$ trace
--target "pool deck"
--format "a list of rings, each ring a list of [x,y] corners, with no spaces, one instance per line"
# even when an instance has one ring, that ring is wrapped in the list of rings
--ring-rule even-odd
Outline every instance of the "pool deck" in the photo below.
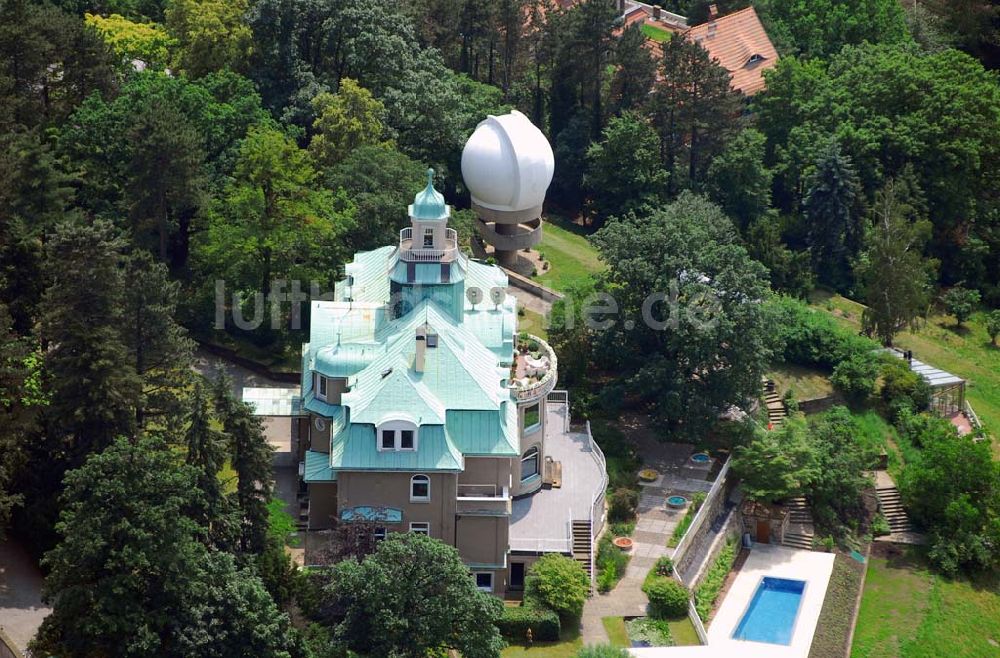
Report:
[[[807,658],[825,596],[834,561],[834,554],[792,549],[784,547],[758,544],[753,547],[746,562],[734,581],[707,631],[708,641],[707,646],[631,649],[630,653],[637,658]],[[805,581],[806,585],[794,627],[791,644],[787,646],[731,639],[732,635],[748,606],[761,579],[765,576]]]
[[[791,549],[784,547],[768,545],[755,545],[741,571],[737,576],[708,629],[709,646],[729,649],[732,655],[741,655],[748,647],[766,648],[771,656],[786,658],[807,658],[825,596],[834,561],[834,554]],[[791,645],[785,646],[732,639],[732,635],[747,608],[763,576],[805,581],[806,583],[794,628]]]

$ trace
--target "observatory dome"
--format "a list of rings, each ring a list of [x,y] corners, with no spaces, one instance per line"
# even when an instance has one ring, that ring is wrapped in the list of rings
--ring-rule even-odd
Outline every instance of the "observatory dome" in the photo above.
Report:
[[[464,147],[461,165],[463,178],[475,204],[492,210],[503,211],[523,211],[541,207],[554,170],[554,158],[552,149],[542,132],[523,114],[516,110],[501,116],[491,115],[480,123]]]

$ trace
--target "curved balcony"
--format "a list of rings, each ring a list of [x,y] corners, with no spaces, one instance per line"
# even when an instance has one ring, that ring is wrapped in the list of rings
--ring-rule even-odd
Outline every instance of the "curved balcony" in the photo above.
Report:
[[[456,259],[459,253],[457,230],[449,228],[445,228],[444,248],[425,248],[420,243],[414,244],[411,226],[400,230],[400,237],[398,251],[400,260],[411,262],[446,262]]]
[[[529,403],[546,397],[556,386],[558,374],[558,361],[554,350],[542,339],[534,335],[522,333],[519,338],[514,361],[511,368],[511,395],[519,403]]]

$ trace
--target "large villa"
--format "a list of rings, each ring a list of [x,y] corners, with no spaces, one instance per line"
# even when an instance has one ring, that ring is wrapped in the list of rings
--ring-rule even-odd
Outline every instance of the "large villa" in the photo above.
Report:
[[[430,170],[427,184],[407,209],[411,225],[400,232],[399,243],[356,255],[335,289],[334,300],[312,302],[310,339],[302,351],[302,381],[292,451],[301,463],[303,517],[310,532],[361,518],[374,524],[376,536],[391,532],[422,532],[456,547],[481,589],[504,596],[523,588],[526,567],[545,552],[572,555],[592,572],[593,539],[602,526],[606,480],[603,458],[588,432],[571,432],[567,394],[556,390],[558,357],[544,340],[518,331],[515,301],[507,295],[508,277],[500,267],[470,259],[459,248],[456,231],[447,226],[451,210],[433,184]],[[538,218],[553,168],[552,150],[542,134],[519,112],[484,120],[463,153],[463,172],[482,226],[505,226],[511,233]]]

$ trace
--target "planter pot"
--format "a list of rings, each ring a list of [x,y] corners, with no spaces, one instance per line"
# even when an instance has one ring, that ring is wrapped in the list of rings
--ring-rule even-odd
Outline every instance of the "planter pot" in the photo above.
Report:
[[[614,545],[623,551],[628,551],[632,549],[634,544],[633,540],[628,537],[616,537],[613,541]]]
[[[639,476],[640,481],[647,482],[653,482],[659,477],[659,473],[653,469],[643,469],[639,471],[638,478]]]

